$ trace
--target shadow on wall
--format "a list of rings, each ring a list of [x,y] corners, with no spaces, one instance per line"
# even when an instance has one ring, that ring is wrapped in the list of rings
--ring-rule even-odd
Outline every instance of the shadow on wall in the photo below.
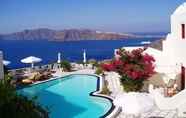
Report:
[[[142,90],[143,91],[148,91],[148,85],[150,84],[155,85],[153,86],[157,88],[160,87],[166,87],[166,86],[170,87],[174,85],[175,84],[179,85],[178,86],[178,90],[181,90],[181,74],[178,74],[174,77],[176,78],[170,78],[169,82],[168,83],[167,85],[163,78],[167,75],[164,73],[157,73],[155,74],[151,77],[149,78],[150,79],[144,82],[144,86]]]

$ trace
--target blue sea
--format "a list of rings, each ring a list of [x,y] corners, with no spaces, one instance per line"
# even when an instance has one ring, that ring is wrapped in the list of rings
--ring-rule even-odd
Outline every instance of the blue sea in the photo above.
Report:
[[[42,58],[42,62],[41,62],[35,65],[40,65],[45,64],[52,63],[57,61],[57,55],[60,51],[62,55],[62,59],[68,60],[72,62],[77,61],[82,61],[83,59],[83,50],[85,49],[87,53],[87,59],[92,59],[101,60],[108,59],[112,58],[114,53],[114,49],[120,48],[126,46],[138,46],[142,45],[141,42],[146,41],[152,41],[150,42],[160,39],[158,38],[137,38],[135,39],[114,40],[95,40],[75,41],[61,42],[43,41],[45,40],[30,41],[20,40],[22,41],[14,40],[0,40],[0,50],[3,51],[4,55],[4,59],[7,60],[11,61],[11,63],[8,67],[12,69],[26,67],[31,66],[28,64],[24,64],[20,62],[20,60],[26,57],[30,56],[34,56]]]

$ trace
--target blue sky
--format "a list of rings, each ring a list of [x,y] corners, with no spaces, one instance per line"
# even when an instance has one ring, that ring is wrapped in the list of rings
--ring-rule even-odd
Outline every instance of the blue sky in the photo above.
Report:
[[[124,32],[169,32],[170,28],[170,16],[173,11],[181,4],[186,0],[0,0],[0,33],[7,33],[19,31],[26,29],[41,28],[61,29],[72,28],[86,28],[105,31]]]

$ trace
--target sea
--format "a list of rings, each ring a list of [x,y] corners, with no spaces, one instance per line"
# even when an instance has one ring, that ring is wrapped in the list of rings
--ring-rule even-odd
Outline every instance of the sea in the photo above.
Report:
[[[57,55],[60,51],[62,60],[67,60],[71,62],[81,62],[83,59],[83,50],[86,50],[87,60],[92,59],[100,60],[109,59],[113,58],[114,53],[114,49],[117,49],[126,46],[140,46],[144,45],[140,43],[147,41],[153,42],[153,41],[161,39],[159,38],[132,38],[134,39],[113,40],[91,40],[77,41],[59,42],[40,40],[29,41],[21,40],[0,40],[0,50],[3,51],[4,57],[4,59],[9,61],[11,62],[8,66],[9,69],[15,69],[19,68],[28,67],[31,65],[29,64],[25,64],[20,61],[22,59],[29,56],[35,56],[41,58],[42,60],[41,62],[36,64],[37,65],[42,65],[57,62]]]

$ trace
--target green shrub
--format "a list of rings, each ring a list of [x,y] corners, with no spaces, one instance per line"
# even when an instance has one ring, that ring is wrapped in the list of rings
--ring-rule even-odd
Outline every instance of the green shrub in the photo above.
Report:
[[[8,73],[7,72],[4,76],[5,81],[10,83],[13,78],[12,75],[11,75]]]
[[[102,68],[98,67],[95,72],[95,74],[100,75],[104,72]]]
[[[26,97],[22,96],[17,94],[16,90],[13,86],[9,84],[9,82],[5,80],[1,80],[0,83],[0,114],[0,118],[49,118],[48,115],[48,111],[40,106],[41,105],[36,104],[35,99],[33,99],[31,100]]]
[[[95,63],[97,61],[94,59],[89,59],[88,62],[90,64]]]
[[[65,60],[64,59],[61,63],[61,67],[62,67],[64,71],[71,71],[72,67],[69,61]]]
[[[105,79],[104,82],[105,80],[105,85],[103,87],[101,93],[100,91],[101,94],[110,95],[111,93],[109,89],[108,88],[108,83]]]
[[[98,62],[96,60],[93,64],[92,62],[92,66],[95,67],[99,67],[100,66]]]
[[[136,80],[130,79],[129,79],[126,77],[121,77],[120,80],[123,87],[124,91],[128,92],[133,91],[133,92],[137,92],[141,90],[143,86],[143,79]]]
[[[98,62],[94,59],[90,59],[88,62],[90,65],[91,63],[93,67],[98,67],[99,66]]]

